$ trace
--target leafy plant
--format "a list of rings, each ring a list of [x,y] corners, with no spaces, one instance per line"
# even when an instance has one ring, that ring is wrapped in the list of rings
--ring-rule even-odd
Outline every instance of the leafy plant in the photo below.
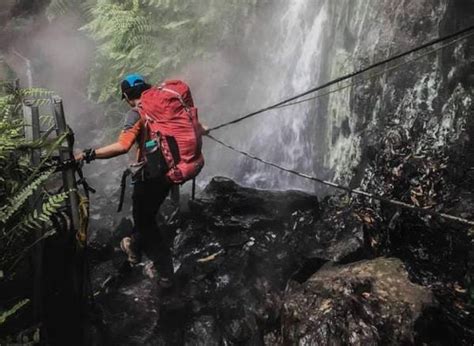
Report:
[[[44,189],[44,185],[53,175],[54,169],[47,169],[42,166],[36,167],[31,167],[30,160],[31,149],[41,150],[47,158],[64,141],[65,137],[52,141],[44,138],[36,142],[28,142],[24,136],[24,126],[21,115],[21,99],[34,97],[39,101],[50,93],[42,89],[31,89],[27,90],[13,90],[6,95],[0,98],[0,172],[0,224],[0,269],[8,269],[38,240],[33,238],[34,231],[42,229],[45,235],[52,235],[52,219],[67,198],[67,193],[51,194]]]
[[[4,311],[0,313],[0,325],[6,322],[6,320],[10,317],[14,315],[22,308],[30,302],[30,300],[28,299],[24,299],[15,304],[13,307],[8,310]]]
[[[107,115],[112,126],[121,123],[121,114],[124,109],[119,96],[119,82],[124,75],[130,72],[140,72],[154,82],[158,82],[170,76],[184,66],[196,59],[212,56],[223,46],[232,42],[240,33],[238,29],[241,25],[259,5],[265,4],[268,0],[141,0],[99,0],[77,1],[52,0],[47,12],[51,19],[67,13],[79,13],[85,23],[80,29],[97,43],[97,51],[94,63],[91,68],[88,94],[91,99],[99,103],[107,104]]]

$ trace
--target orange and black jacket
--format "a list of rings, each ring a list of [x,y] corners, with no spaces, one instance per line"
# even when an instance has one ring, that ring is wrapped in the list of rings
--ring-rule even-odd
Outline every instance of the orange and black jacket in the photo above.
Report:
[[[135,109],[131,109],[126,115],[122,131],[119,137],[118,142],[125,148],[129,151],[135,142],[138,146],[137,160],[140,162],[142,158],[141,148],[145,139],[144,136],[146,135],[144,130],[144,125],[139,114]]]

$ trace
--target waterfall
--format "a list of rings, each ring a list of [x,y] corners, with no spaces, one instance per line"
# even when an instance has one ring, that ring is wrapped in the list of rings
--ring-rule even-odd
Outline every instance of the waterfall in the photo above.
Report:
[[[421,3],[405,0],[400,3],[387,0],[348,1],[342,0],[294,0],[268,2],[265,8],[246,21],[227,61],[228,67],[209,77],[213,85],[222,74],[221,83],[227,87],[227,98],[217,97],[217,101],[223,108],[213,105],[212,125],[219,124],[249,112],[265,107],[352,72],[394,54],[422,44],[439,35],[437,31],[446,9],[444,4],[433,4],[426,0]],[[397,105],[417,86],[417,77],[423,80],[437,68],[434,57],[430,56],[422,61],[309,102],[270,111],[214,133],[220,139],[270,162],[295,170],[347,185],[361,174],[364,150],[386,120],[383,116],[399,117],[401,123],[409,120],[403,113],[405,108],[397,109]],[[224,175],[251,187],[286,190],[295,189],[320,193],[319,185],[254,161],[212,143],[205,147],[208,165],[203,175],[202,186],[214,175]],[[408,6],[422,18],[431,12],[422,35],[407,33],[404,25],[410,18],[404,18]],[[348,82],[326,89],[323,93],[346,86]],[[435,91],[427,86],[428,95],[436,95]],[[421,97],[420,103],[434,103]],[[416,114],[421,114],[424,110],[416,109]]]
[[[258,104],[258,100],[269,100],[276,101],[306,90],[319,82],[323,28],[327,20],[327,14],[325,6],[314,14],[314,18],[308,18],[307,14],[314,10],[311,1],[305,0],[299,0],[286,3],[281,15],[278,30],[269,43],[269,53],[259,68],[265,75],[264,80],[259,79],[250,89],[249,104]],[[317,113],[313,101],[286,108],[276,110],[257,119],[253,124],[249,124],[251,131],[249,131],[250,141],[243,140],[240,145],[266,159],[292,169],[313,174],[315,154],[312,149],[311,140],[307,135],[311,130],[312,118],[316,117]],[[259,164],[252,164],[244,174],[243,178],[246,183],[255,186],[269,188],[287,189],[292,188],[311,189],[307,182],[284,173],[279,172],[270,167],[263,167]],[[267,85],[267,88],[262,89],[262,85]],[[279,81],[274,80],[276,75]]]
[[[252,32],[243,44],[256,47],[257,54],[253,57],[253,78],[247,86],[247,96],[243,104],[250,110],[276,102],[310,88],[320,81],[321,51],[323,43],[323,31],[328,19],[327,5],[316,5],[311,0],[296,0],[286,2],[276,2],[272,11],[272,21],[265,23],[269,29],[264,32]],[[317,111],[315,102],[309,102],[290,107],[274,110],[222,131],[217,136],[230,142],[236,146],[274,163],[314,175],[317,154],[314,150],[312,128],[316,123]],[[246,185],[259,188],[315,190],[312,183],[270,167],[235,156],[234,165],[224,164],[228,167],[219,168],[233,178]]]

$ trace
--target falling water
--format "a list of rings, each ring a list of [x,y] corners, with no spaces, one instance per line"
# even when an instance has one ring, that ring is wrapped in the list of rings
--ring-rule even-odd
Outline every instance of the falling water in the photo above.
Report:
[[[279,31],[270,44],[270,53],[261,69],[269,76],[277,76],[281,79],[279,83],[260,81],[250,89],[249,103],[256,103],[261,99],[274,100],[279,100],[308,89],[320,80],[319,68],[324,24],[328,18],[325,7],[321,8],[314,18],[308,18],[307,14],[314,8],[311,1],[304,0],[290,1],[281,17]],[[308,128],[312,123],[311,118],[316,116],[316,111],[313,103],[304,103],[296,106],[277,110],[258,119],[251,127],[251,141],[242,143],[248,149],[271,161],[292,169],[310,173],[313,171],[315,154],[312,149],[311,142],[307,136]],[[260,166],[254,163],[244,175],[244,180],[251,185],[281,189],[292,188],[308,189],[308,183],[285,174],[277,173],[274,169]],[[265,90],[265,97],[259,95],[258,91],[262,90],[261,85],[270,85]]]
[[[313,1],[305,0],[297,0],[289,2],[276,2],[271,23],[268,23],[268,30],[260,33],[252,33],[253,44],[259,46],[258,58],[254,59],[256,73],[247,88],[247,97],[244,104],[249,110],[272,103],[306,90],[319,82],[324,27],[328,18],[327,8],[326,4],[315,5]],[[314,101],[291,107],[278,109],[249,120],[234,127],[217,133],[217,136],[239,147],[267,160],[292,169],[314,174],[316,154],[313,149],[312,127],[316,122],[317,113]],[[220,169],[246,185],[262,188],[314,190],[312,183],[263,165],[236,156],[234,165]]]

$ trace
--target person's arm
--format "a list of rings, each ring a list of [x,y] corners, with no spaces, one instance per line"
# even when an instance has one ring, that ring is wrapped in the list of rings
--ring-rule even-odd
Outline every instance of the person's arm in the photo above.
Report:
[[[117,142],[94,150],[90,149],[84,151],[75,155],[75,160],[78,161],[84,161],[82,160],[91,161],[97,159],[107,159],[122,155],[128,152],[130,148],[126,148],[121,142]]]
[[[84,161],[89,162],[96,159],[107,159],[122,155],[128,152],[136,141],[140,133],[142,126],[139,116],[133,119],[134,123],[127,125],[125,129],[121,133],[116,143],[111,144],[94,150],[90,149],[86,150],[79,154],[75,155],[75,161]]]
[[[96,155],[96,159],[107,159],[122,155],[128,152],[130,148],[125,147],[121,142],[117,142],[101,148],[95,150]]]

